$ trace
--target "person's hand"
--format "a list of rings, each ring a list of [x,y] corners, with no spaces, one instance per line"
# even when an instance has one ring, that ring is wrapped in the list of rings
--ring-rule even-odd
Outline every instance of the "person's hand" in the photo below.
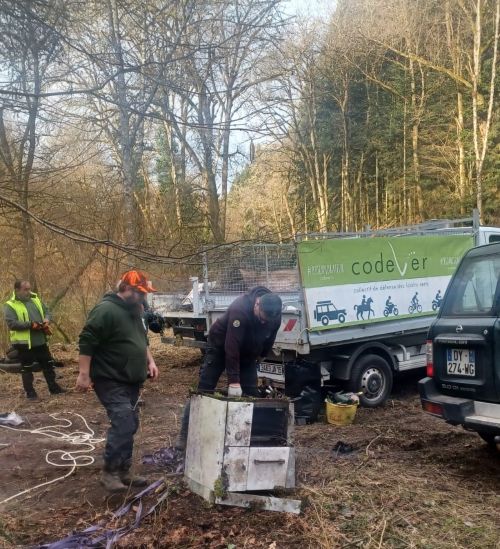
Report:
[[[228,396],[231,397],[240,397],[242,396],[242,392],[241,385],[239,384],[229,384],[228,389]]]
[[[159,376],[159,370],[154,361],[152,361],[148,363],[148,375],[151,380],[157,380]]]
[[[49,336],[53,333],[48,320],[45,320],[42,325],[42,329],[44,333],[44,334]]]
[[[90,390],[92,386],[92,382],[90,376],[87,374],[83,373],[79,373],[79,374],[76,381],[76,390],[80,392],[86,392]]]
[[[39,331],[43,331],[43,324],[42,324],[38,322],[32,322],[31,325],[31,330]]]

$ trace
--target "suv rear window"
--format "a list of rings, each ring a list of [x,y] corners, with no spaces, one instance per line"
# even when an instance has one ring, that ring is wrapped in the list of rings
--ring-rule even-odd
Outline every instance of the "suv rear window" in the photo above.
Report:
[[[443,307],[442,316],[468,315],[477,316],[477,315],[486,316],[494,314],[495,304],[495,297],[500,290],[500,256],[485,256],[464,261],[452,282]]]

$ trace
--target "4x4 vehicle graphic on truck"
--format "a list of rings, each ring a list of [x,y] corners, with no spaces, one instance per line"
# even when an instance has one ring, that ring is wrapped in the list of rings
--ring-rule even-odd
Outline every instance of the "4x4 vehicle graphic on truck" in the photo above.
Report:
[[[321,301],[317,302],[314,312],[314,316],[315,320],[320,321],[324,326],[328,325],[330,321],[338,320],[340,323],[344,323],[346,314],[346,309],[337,309],[333,303],[329,301]]]
[[[475,431],[491,445],[500,443],[500,243],[477,247],[466,253],[448,287],[438,316],[430,328],[427,346],[427,377],[419,382],[420,394],[424,410],[455,425],[462,425],[467,429]]]

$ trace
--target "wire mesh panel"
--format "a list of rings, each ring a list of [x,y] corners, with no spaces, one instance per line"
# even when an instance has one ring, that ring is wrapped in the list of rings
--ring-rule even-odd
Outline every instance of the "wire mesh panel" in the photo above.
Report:
[[[297,291],[299,287],[299,281],[295,246],[291,245],[254,244],[239,246],[223,247],[210,250],[206,255],[206,261],[209,281],[214,282],[215,289],[233,291],[241,293],[246,291],[255,286],[263,285],[276,292],[283,291]]]
[[[205,311],[227,308],[235,298],[257,286],[263,286],[281,295],[284,301],[296,301],[300,293],[300,285],[295,246],[291,244],[280,245],[271,244],[228,245],[207,249],[203,255],[203,276],[198,276],[198,283],[192,282],[184,294],[152,294],[150,301],[154,310],[171,317],[169,313],[182,311],[187,312],[195,310]]]
[[[267,244],[252,244],[248,245],[228,246],[208,250],[205,255],[206,269],[206,277],[209,282],[209,294],[206,305],[208,309],[226,307],[238,296],[257,286],[263,286],[279,294],[286,294],[291,298],[299,295],[300,287],[295,246],[290,244],[283,245]]]

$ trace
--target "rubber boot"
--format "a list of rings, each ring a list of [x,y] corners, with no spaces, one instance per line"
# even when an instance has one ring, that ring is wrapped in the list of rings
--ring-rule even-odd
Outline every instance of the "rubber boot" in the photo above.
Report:
[[[47,383],[49,390],[50,394],[62,394],[66,392],[56,381],[56,376],[53,368],[52,361],[47,367],[43,368],[43,374]]]
[[[147,478],[142,476],[131,473],[130,470],[123,470],[119,472],[119,477],[122,483],[127,486],[142,487],[147,486],[148,482]]]
[[[50,385],[49,386],[49,392],[54,395],[66,393],[66,390],[64,389],[59,385],[55,382]]]
[[[27,398],[30,400],[37,400],[38,396],[33,386],[34,379],[33,372],[23,371],[21,374],[23,387],[26,393]]]
[[[109,471],[103,470],[102,473],[100,482],[107,491],[113,493],[119,492],[127,490],[127,486],[121,481],[119,473],[116,471]]]
[[[26,396],[28,400],[34,401],[38,401],[39,399],[39,398],[34,388],[32,388],[26,391]]]

